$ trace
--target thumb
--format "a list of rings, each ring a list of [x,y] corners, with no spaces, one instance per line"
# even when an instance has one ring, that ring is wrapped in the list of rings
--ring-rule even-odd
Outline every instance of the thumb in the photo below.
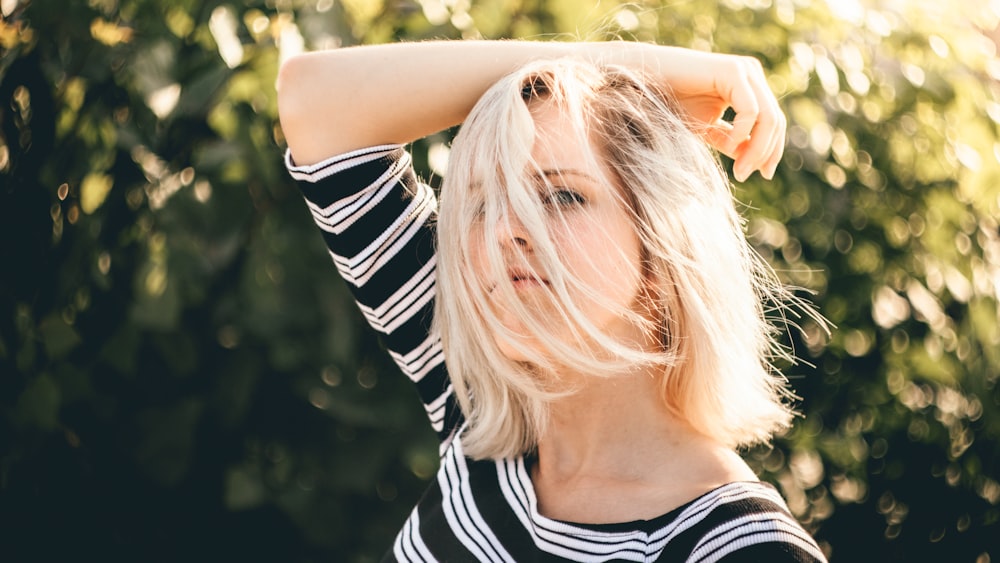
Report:
[[[712,125],[702,129],[701,134],[708,144],[723,154],[731,158],[735,158],[741,143],[733,137],[733,125],[721,119]]]

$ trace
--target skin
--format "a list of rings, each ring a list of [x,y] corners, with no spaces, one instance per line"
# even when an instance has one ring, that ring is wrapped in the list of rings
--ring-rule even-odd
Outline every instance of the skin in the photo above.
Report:
[[[520,41],[443,41],[372,46],[330,50],[293,56],[282,65],[277,82],[279,115],[283,133],[297,165],[307,165],[355,149],[387,143],[408,143],[462,122],[483,92],[504,75],[534,59],[580,56],[595,62],[618,64],[643,72],[669,89],[709,144],[735,160],[733,173],[740,182],[757,170],[770,179],[783,153],[786,122],[757,59],[632,42],[575,43]],[[736,114],[731,125],[719,119],[730,106]]]
[[[783,153],[786,123],[758,62],[751,58],[629,42],[581,43],[499,41],[459,41],[398,44],[333,50],[290,57],[281,67],[277,86],[281,128],[295,163],[306,166],[354,149],[389,143],[408,143],[462,122],[483,92],[504,75],[533,60],[568,56],[627,66],[668,88],[704,139],[722,153],[734,158],[733,177],[742,182],[755,170],[770,179]],[[655,385],[655,373],[636,371],[609,378],[583,378],[584,374],[562,374],[588,382],[552,408],[549,428],[538,444],[538,458],[531,471],[542,514],[553,518],[590,523],[621,522],[655,517],[724,483],[757,478],[735,453],[715,443],[666,413]],[[627,233],[597,192],[593,198],[591,212],[604,214],[624,264],[610,264],[620,285],[606,287],[617,302],[632,303],[636,296],[636,267]],[[597,310],[594,321],[623,340],[636,337]],[[539,148],[538,158],[550,158],[553,168],[570,168],[572,155]],[[540,130],[558,129],[557,117],[537,115]],[[594,278],[586,263],[575,260],[580,278]],[[719,120],[730,106],[737,116],[731,124]],[[539,136],[539,147],[557,147],[544,136]],[[581,191],[590,187],[583,181],[573,182]],[[516,222],[507,238],[516,241]]]
[[[611,174],[593,158],[591,147],[564,142],[575,134],[556,108],[549,105],[537,105],[531,110],[537,133],[532,155],[534,161],[547,177],[539,183],[541,189],[546,179],[551,187],[545,189],[544,200],[561,218],[550,223],[551,234],[561,260],[574,278],[582,282],[586,289],[570,289],[571,298],[601,333],[612,335],[631,348],[647,339],[643,330],[617,313],[623,309],[643,310],[640,298],[644,277],[640,265],[641,247],[634,226],[610,180]],[[547,325],[547,331],[570,343],[578,341],[562,323],[549,298],[551,289],[535,254],[530,236],[517,219],[513,216],[496,224],[496,235],[509,269],[501,272],[493,272],[486,263],[484,251],[473,251],[473,264],[486,287],[494,287],[500,278],[507,278],[520,271],[537,273],[541,278],[515,278],[510,280],[519,298],[530,304],[539,319]],[[515,334],[522,335],[519,340],[537,350],[541,349],[514,315],[504,308],[499,292],[495,292],[494,304],[503,324]],[[497,333],[497,343],[506,356],[519,361],[526,360],[503,334]],[[590,348],[584,341],[575,345]]]
[[[550,425],[539,441],[537,462],[532,468],[532,480],[542,515],[561,520],[589,523],[624,522],[654,518],[727,482],[757,480],[750,468],[732,451],[697,432],[669,413],[660,397],[656,372],[639,368],[607,379],[564,370],[557,377],[575,384],[576,392],[552,404]],[[601,307],[581,294],[571,295],[597,328],[622,342],[643,345],[650,351],[655,346],[634,323],[627,322],[613,311],[621,307],[642,311],[644,278],[640,263],[640,243],[631,219],[623,207],[607,172],[593,157],[593,147],[564,141],[575,137],[557,108],[543,105],[532,110],[537,132],[532,156],[541,169],[563,172],[552,180],[554,187],[577,193],[580,198],[562,198],[565,221],[554,222],[553,239],[563,263],[584,285],[611,302]],[[514,268],[537,269],[531,238],[515,219],[498,223],[498,241]],[[550,292],[543,279],[514,282],[515,295],[546,317]],[[497,306],[502,321],[529,345],[545,352],[504,308],[502,301]],[[515,347],[505,344],[505,332],[496,333],[501,350],[512,359],[523,360]],[[497,274],[481,261],[476,274],[493,284]],[[555,323],[551,328],[556,335],[569,333]]]

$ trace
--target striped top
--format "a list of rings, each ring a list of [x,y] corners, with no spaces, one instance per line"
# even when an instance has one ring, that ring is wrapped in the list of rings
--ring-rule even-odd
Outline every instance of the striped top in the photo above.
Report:
[[[430,330],[436,288],[434,234],[436,199],[431,188],[417,180],[409,155],[402,146],[388,145],[354,151],[310,166],[297,166],[286,153],[286,165],[303,193],[332,258],[371,326],[381,333],[394,360],[417,387],[431,423],[441,440],[441,466],[434,481],[411,513],[384,560],[389,561],[570,561],[807,562],[826,561],[816,543],[792,516],[776,488],[761,482],[735,482],[719,487],[666,514],[648,521],[595,525],[564,522],[541,516],[530,476],[531,458],[475,461],[464,456],[460,430],[464,421],[446,372],[440,338]]]

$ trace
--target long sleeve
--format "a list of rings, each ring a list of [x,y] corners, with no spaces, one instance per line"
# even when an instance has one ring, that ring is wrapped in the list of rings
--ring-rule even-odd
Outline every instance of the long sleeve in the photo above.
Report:
[[[436,215],[436,198],[431,188],[418,180],[413,170],[410,155],[400,145],[384,145],[350,152],[307,166],[295,166],[290,152],[286,154],[286,166],[300,188],[315,222],[320,229],[332,259],[351,290],[360,309],[372,327],[382,335],[392,357],[403,371],[416,385],[432,426],[443,442],[448,440],[461,418],[446,372],[440,337],[432,331],[432,316],[436,291],[434,227]]]

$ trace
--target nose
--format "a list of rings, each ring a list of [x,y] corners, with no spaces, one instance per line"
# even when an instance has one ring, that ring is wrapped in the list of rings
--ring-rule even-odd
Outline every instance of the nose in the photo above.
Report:
[[[525,251],[531,249],[530,240],[526,229],[519,219],[511,213],[499,218],[496,224],[496,234],[499,244],[503,247]]]

